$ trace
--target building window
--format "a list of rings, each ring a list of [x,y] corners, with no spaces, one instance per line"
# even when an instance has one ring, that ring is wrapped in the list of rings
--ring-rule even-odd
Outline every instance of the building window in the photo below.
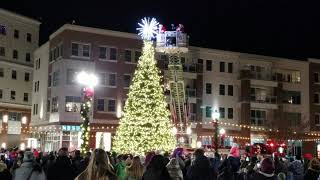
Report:
[[[315,116],[315,124],[316,126],[320,126],[320,114],[318,113],[316,113]]]
[[[4,77],[4,68],[0,68],[0,77]]]
[[[0,56],[5,56],[5,48],[4,47],[0,47]]]
[[[210,106],[206,106],[206,118],[212,118],[212,107]]]
[[[283,103],[294,104],[301,104],[301,92],[297,91],[284,91]]]
[[[256,110],[251,110],[250,113],[251,124],[254,125],[258,126],[262,126],[266,120],[266,111]]]
[[[74,69],[67,69],[67,84],[71,85],[74,84],[75,84],[76,77],[76,73]]]
[[[116,86],[116,74],[112,73],[111,73],[109,75],[109,84],[107,85],[112,86]]]
[[[33,115],[37,115],[38,113],[38,104],[34,104],[33,107]]]
[[[223,107],[219,107],[220,118],[224,119],[225,117],[225,108]]]
[[[68,112],[80,112],[81,104],[81,97],[73,96],[66,96],[65,99],[65,111]]]
[[[22,117],[21,113],[13,112],[9,112],[9,116],[8,120],[13,121],[21,121],[21,115]]]
[[[233,96],[233,85],[228,85],[228,96]]]
[[[27,33],[27,42],[31,42],[32,36],[30,33]]]
[[[79,56],[79,47],[80,45],[76,43],[72,43],[72,56]]]
[[[315,93],[314,96],[314,103],[319,104],[320,102],[319,103],[319,98],[320,94],[319,93]]]
[[[30,53],[26,53],[26,62],[30,62],[31,61],[31,57]]]
[[[0,89],[0,99],[4,98],[3,97],[3,91],[4,90]],[[0,116],[0,118],[1,118],[1,117]]]
[[[28,93],[24,93],[23,101],[26,102],[28,102]]]
[[[314,74],[314,81],[315,83],[319,83],[319,73],[317,72],[315,73]]]
[[[138,62],[141,55],[141,51],[135,51],[135,62],[137,63]]]
[[[30,80],[30,73],[25,72],[24,80],[27,82],[31,81]]]
[[[116,110],[116,101],[113,99],[109,99],[108,102],[108,107],[107,105],[108,109],[108,112],[115,112]]]
[[[16,30],[15,28],[14,33],[14,38],[18,39],[19,37],[19,30]]]
[[[131,75],[127,74],[124,74],[123,77],[124,87],[129,87],[130,85],[131,79]]]
[[[125,62],[131,62],[132,60],[131,54],[131,50],[125,50]]]
[[[212,84],[210,83],[206,83],[206,94],[212,94]]]
[[[228,119],[233,119],[233,108],[228,108]]]
[[[228,63],[228,73],[233,73],[233,63]]]
[[[13,59],[18,59],[18,51],[17,50],[13,50]]]
[[[115,60],[116,62],[117,58],[117,49],[115,48],[110,48],[110,60]]]
[[[50,106],[51,108],[50,100],[47,100],[47,112],[50,112]]]
[[[15,100],[16,98],[16,91],[11,91],[10,98],[11,100]]]
[[[212,60],[206,60],[206,70],[208,71],[212,71]]]
[[[99,59],[107,59],[107,48],[105,47],[99,47]]]
[[[36,70],[39,69],[40,69],[40,58],[36,60],[35,66]]]
[[[51,75],[48,75],[48,87],[51,87],[51,81],[52,83],[51,76]]]
[[[98,99],[97,102],[97,110],[100,111],[104,111],[104,99]]]
[[[88,45],[83,45],[83,56],[85,57],[89,57],[90,55],[90,46]]]
[[[59,84],[59,71],[55,71],[54,73],[53,71],[53,78],[52,85],[54,86],[58,86]]]
[[[225,62],[220,62],[220,72],[225,72]]]
[[[6,26],[2,25],[0,25],[0,34],[2,35],[6,35]]]
[[[17,77],[17,71],[16,70],[12,70],[11,76],[12,74],[12,79],[15,79],[16,81]]]
[[[52,99],[52,103],[51,112],[58,112],[58,97],[53,97]]]
[[[225,85],[220,84],[219,87],[219,95],[225,95]]]
[[[34,85],[34,92],[38,92],[39,90],[39,81],[36,81]]]

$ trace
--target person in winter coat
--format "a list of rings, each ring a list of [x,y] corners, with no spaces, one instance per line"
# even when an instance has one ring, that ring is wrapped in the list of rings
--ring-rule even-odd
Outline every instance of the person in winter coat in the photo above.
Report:
[[[164,157],[161,155],[154,155],[149,162],[145,172],[144,173],[142,179],[145,180],[171,180],[170,176],[167,170]]]
[[[274,164],[271,158],[266,158],[262,160],[261,165],[259,170],[254,173],[250,179],[251,180],[277,180],[277,176],[274,174],[275,168],[274,169]]]
[[[233,144],[232,149],[231,147],[230,152],[228,158],[224,160],[219,168],[219,172],[218,179],[228,179],[232,178],[233,179],[238,177],[240,172],[240,164],[241,166],[240,160],[240,156],[239,149],[237,144]]]
[[[79,150],[76,150],[75,153],[75,155],[73,159],[72,160],[72,165],[75,170],[76,175],[79,175],[83,170],[81,166],[81,162],[83,158],[82,158]]]
[[[183,175],[182,170],[179,164],[179,160],[176,158],[172,158],[169,162],[166,167],[167,167],[168,172],[172,180],[183,180]]]
[[[54,163],[49,167],[48,166],[47,176],[47,180],[56,180],[60,179],[67,180],[73,180],[75,177],[76,176],[74,168],[72,166],[71,161],[68,156],[68,149],[66,148],[61,148],[58,153],[58,156]]]
[[[127,167],[126,171],[126,175],[125,179],[128,180],[141,180],[143,175],[143,164],[142,166],[140,158],[139,156],[135,156],[133,159],[131,165]]]
[[[0,161],[0,180],[11,180],[12,178],[12,176],[9,170],[8,169],[6,164],[2,161]]]
[[[15,170],[13,174],[13,180],[46,180],[45,174],[40,165],[35,162],[35,160],[34,153],[30,151],[26,151],[24,154],[23,162],[20,167]]]
[[[309,168],[308,168],[306,173],[304,177],[304,180],[318,180],[320,173],[320,163],[318,159],[314,158],[310,161],[309,166]]]
[[[111,166],[110,161],[106,153],[103,149],[97,149],[92,153],[90,161],[87,167],[80,175],[75,178],[75,180],[114,180],[116,179],[116,175],[111,171]]]
[[[118,162],[115,167],[117,178],[118,176],[118,180],[124,180],[125,178],[126,163],[124,158],[126,158],[122,155],[119,155],[118,158],[119,162]]]
[[[287,174],[287,168],[283,161],[282,160],[281,161],[279,157],[275,156],[274,160],[275,170],[275,174],[278,174],[282,172],[285,174]]]
[[[202,149],[196,149],[194,153],[195,159],[191,166],[187,172],[187,179],[190,180],[213,180],[214,178],[214,170],[211,165],[210,162],[206,156],[204,156],[204,150]]]
[[[289,164],[288,170],[293,174],[293,179],[296,180],[302,180],[304,175],[303,173],[304,171],[303,161],[302,163],[301,157],[300,155],[296,155],[296,160],[295,160]]]

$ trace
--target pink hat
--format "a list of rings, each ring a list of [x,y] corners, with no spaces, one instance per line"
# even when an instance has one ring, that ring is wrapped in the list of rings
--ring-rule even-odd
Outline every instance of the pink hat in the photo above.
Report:
[[[229,152],[230,156],[235,157],[240,157],[240,155],[238,147],[234,146],[230,149],[230,154]]]

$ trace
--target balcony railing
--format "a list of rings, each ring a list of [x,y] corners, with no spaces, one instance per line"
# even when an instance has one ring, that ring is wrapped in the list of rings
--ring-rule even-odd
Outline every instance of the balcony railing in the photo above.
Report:
[[[256,126],[264,126],[264,125],[266,121],[266,119],[264,118],[255,118],[251,117],[250,119],[251,121],[251,125]]]
[[[268,95],[267,95],[251,94],[250,97],[250,101],[252,102],[263,103],[272,104],[276,104],[277,102],[277,98],[276,96]]]
[[[240,70],[240,79],[252,79],[259,80],[272,81],[276,81],[276,74],[272,73],[264,72],[258,72],[247,70]]]
[[[187,97],[196,97],[196,89],[192,89],[188,88],[187,87],[186,92]]]

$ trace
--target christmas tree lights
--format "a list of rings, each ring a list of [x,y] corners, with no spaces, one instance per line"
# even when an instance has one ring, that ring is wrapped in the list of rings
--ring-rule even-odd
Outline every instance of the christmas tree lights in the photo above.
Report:
[[[176,141],[172,129],[173,127],[170,119],[170,115],[164,95],[163,88],[160,84],[161,78],[159,75],[160,72],[156,66],[156,62],[154,58],[155,54],[155,49],[151,41],[145,40],[143,50],[135,72],[124,109],[124,114],[120,121],[113,144],[113,150],[119,153],[133,153],[138,155],[142,155],[149,151],[158,150],[162,150],[166,151],[171,150],[176,147]]]

